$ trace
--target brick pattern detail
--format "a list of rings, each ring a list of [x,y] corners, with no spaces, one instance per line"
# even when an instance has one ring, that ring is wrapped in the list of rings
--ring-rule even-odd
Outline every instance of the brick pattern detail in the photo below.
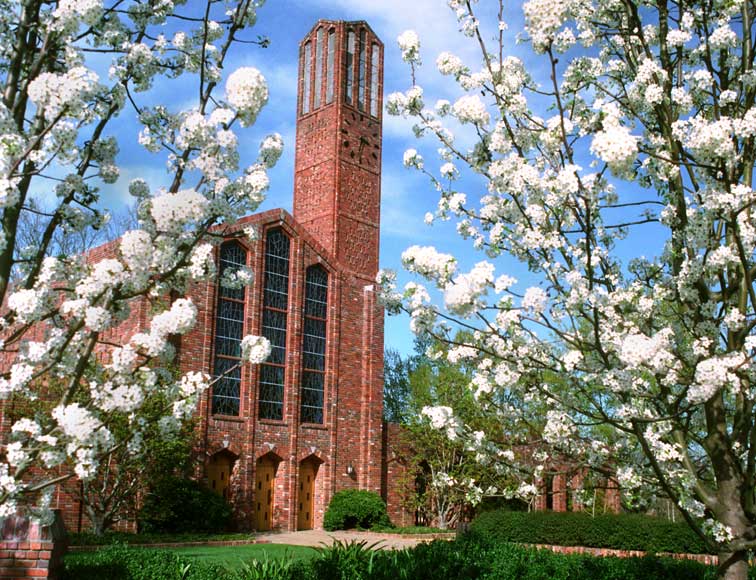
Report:
[[[26,517],[17,516],[5,518],[2,525],[2,537],[0,541],[0,579],[34,579],[45,578],[54,579],[58,577],[62,567],[62,558],[67,546],[67,540],[61,514],[56,511],[56,518],[51,526],[42,526]]]

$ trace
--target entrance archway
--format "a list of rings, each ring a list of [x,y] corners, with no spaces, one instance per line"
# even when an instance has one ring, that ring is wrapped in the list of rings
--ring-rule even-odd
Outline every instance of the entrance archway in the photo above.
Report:
[[[297,506],[298,510],[297,525],[297,530],[306,530],[313,529],[314,511],[315,482],[320,462],[317,458],[310,456],[301,462],[299,472]]]
[[[266,531],[271,530],[274,504],[275,479],[278,462],[268,454],[258,459],[256,466],[255,501],[255,507],[256,531]]]

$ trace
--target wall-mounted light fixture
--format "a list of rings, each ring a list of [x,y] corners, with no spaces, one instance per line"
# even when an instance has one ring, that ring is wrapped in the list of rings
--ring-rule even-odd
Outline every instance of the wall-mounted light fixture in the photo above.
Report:
[[[356,472],[354,467],[351,461],[348,464],[346,471],[346,475],[347,475],[352,478],[356,477]]]
[[[224,439],[222,443],[224,448],[228,448],[230,444],[230,441],[228,439]]]

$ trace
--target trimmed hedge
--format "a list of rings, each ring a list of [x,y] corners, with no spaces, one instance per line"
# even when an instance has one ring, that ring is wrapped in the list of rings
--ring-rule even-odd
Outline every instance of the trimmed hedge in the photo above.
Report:
[[[97,551],[71,554],[64,558],[64,569],[60,580],[158,580],[220,580],[228,577],[222,567],[182,558],[172,551],[135,548],[128,548],[124,546],[110,546]]]
[[[637,514],[609,514],[592,517],[584,513],[533,512],[515,512],[498,510],[481,514],[472,522],[471,531],[499,543],[510,542],[529,544],[545,544],[629,550],[640,550],[652,553],[664,552],[681,553],[709,553],[703,541],[685,523],[675,523],[653,517]]]
[[[352,490],[338,491],[333,497],[324,516],[324,528],[329,531],[356,528],[369,529],[376,525],[383,527],[392,526],[387,514],[386,505],[381,497],[377,493],[364,490]]]
[[[102,546],[120,544],[152,544],[198,542],[239,541],[253,540],[255,536],[251,533],[239,532],[225,532],[218,533],[214,532],[194,533],[137,533],[108,531],[99,536],[90,532],[68,533],[69,545],[76,546]]]

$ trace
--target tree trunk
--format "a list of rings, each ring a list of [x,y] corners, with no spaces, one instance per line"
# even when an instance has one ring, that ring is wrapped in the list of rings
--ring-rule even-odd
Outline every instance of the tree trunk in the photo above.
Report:
[[[90,518],[92,526],[92,530],[93,534],[97,536],[102,536],[106,530],[107,531],[111,524],[110,519],[107,515],[95,512],[96,513],[90,514]]]
[[[747,580],[748,576],[748,564],[746,551],[740,551],[738,552],[720,552],[719,557],[718,578],[725,580]]]

